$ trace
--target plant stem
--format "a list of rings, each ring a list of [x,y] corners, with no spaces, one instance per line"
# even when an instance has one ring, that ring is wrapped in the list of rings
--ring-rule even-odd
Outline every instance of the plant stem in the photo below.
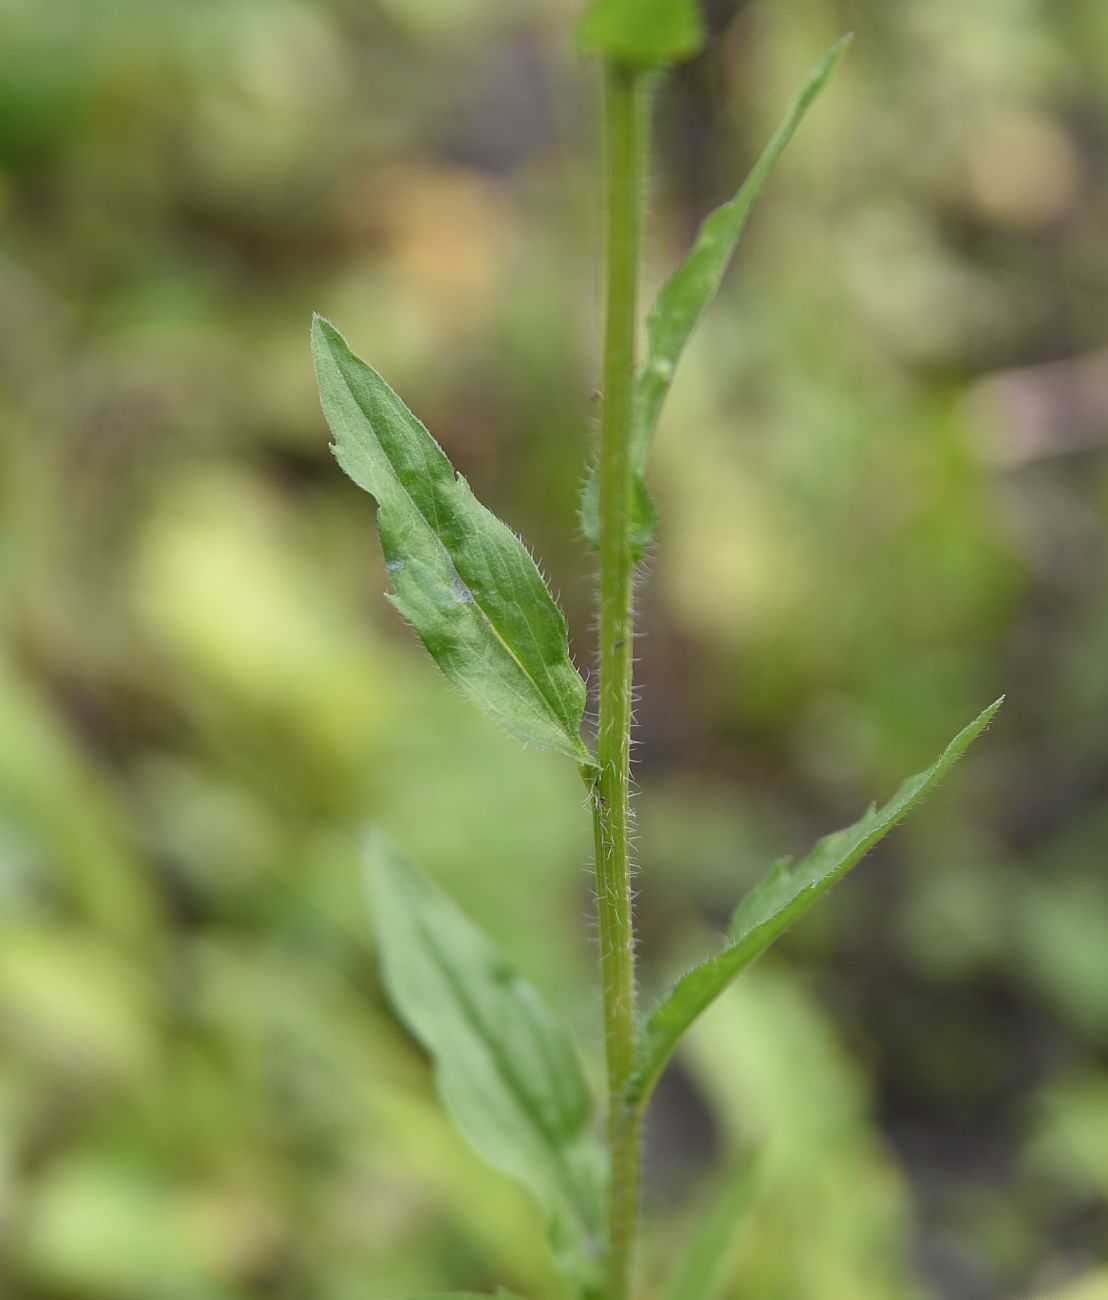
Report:
[[[610,62],[605,71],[604,106],[606,250],[606,300],[599,480],[599,770],[593,787],[593,803],[601,967],[609,1099],[608,1125],[611,1166],[606,1300],[629,1300],[638,1213],[640,1149],[640,1110],[627,1105],[624,1092],[633,1067],[635,1039],[635,977],[630,854],[628,835],[630,738],[632,705],[634,564],[631,547],[633,383],[635,365],[642,185],[648,117],[644,78],[641,74]]]

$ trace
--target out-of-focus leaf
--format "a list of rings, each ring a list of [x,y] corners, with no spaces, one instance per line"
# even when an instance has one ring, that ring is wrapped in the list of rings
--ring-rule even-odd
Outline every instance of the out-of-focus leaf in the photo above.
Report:
[[[826,1012],[803,982],[785,970],[765,964],[729,986],[721,996],[721,1014],[701,1020],[689,1029],[683,1066],[697,1094],[715,1118],[721,1142],[736,1153],[755,1145],[763,1185],[745,1211],[748,1220],[737,1244],[736,1263],[742,1286],[731,1276],[725,1295],[837,1300],[921,1300],[910,1263],[912,1218],[902,1178],[893,1167],[871,1127],[872,1102],[864,1074],[844,1049]]]
[[[334,454],[347,474],[378,501],[378,531],[396,594],[390,596],[450,681],[512,734],[523,740],[564,753],[580,763],[592,762],[579,734],[586,698],[585,684],[570,659],[565,622],[530,554],[508,527],[478,502],[428,431],[376,372],[353,353],[335,328],[317,316],[313,322],[312,345],[323,408],[334,438]]]
[[[434,1059],[438,1088],[456,1125],[490,1163],[520,1181],[547,1212],[554,1252],[563,1271],[586,1291],[594,1286],[603,1228],[603,1160],[593,1129],[593,1102],[571,1038],[534,988],[519,977],[493,945],[434,885],[409,865],[379,836],[372,836],[366,852],[374,921],[386,988],[399,1016]]]
[[[665,1291],[665,1300],[717,1300],[727,1285],[727,1268],[734,1251],[739,1229],[761,1185],[761,1171],[757,1162],[747,1161],[730,1177],[709,1210],[700,1218],[695,1234],[678,1263],[677,1268]]]
[[[134,1083],[144,1079],[156,1060],[160,1005],[155,987],[142,965],[88,930],[72,926],[37,926],[26,923],[0,926],[0,1022],[4,1027],[5,1054],[12,1064],[21,1058],[35,1062],[42,1079],[57,1074],[73,1089],[93,1083]]]
[[[151,1294],[151,1278],[159,1278],[157,1286],[162,1295],[213,1300],[227,1295],[217,1284],[204,1278],[204,1267],[191,1234],[186,1209],[156,1173],[90,1152],[51,1163],[35,1188],[21,1266],[31,1288],[55,1294],[68,1294],[92,1300],[139,1300]]]
[[[805,83],[790,104],[784,118],[734,198],[714,210],[702,223],[690,252],[662,288],[647,317],[645,359],[635,385],[635,411],[632,438],[632,457],[636,482],[632,512],[633,546],[637,561],[652,541],[656,519],[653,504],[643,480],[650,444],[682,354],[697,324],[717,293],[754,204],[769,175],[797,131],[808,110],[827,83],[850,38],[848,34],[835,43],[813,69]],[[598,546],[598,473],[592,469],[582,496],[582,527],[592,546]]]
[[[1038,873],[1023,881],[1013,896],[1017,904],[1015,931],[1023,977],[1063,1020],[1094,1041],[1108,1042],[1108,997],[1105,936],[1108,931],[1108,885],[1098,871],[1082,876],[1069,872],[1057,875]],[[1076,859],[1080,860],[1082,842],[1088,843],[1088,830],[1084,835],[1072,833],[1066,838]],[[1091,833],[1105,834],[1105,818],[1095,818]],[[1098,852],[1103,860],[1103,846]]]
[[[1025,1152],[1031,1167],[1056,1179],[1083,1195],[1091,1193],[1108,1202],[1108,1072],[1089,1070],[1062,1078],[1044,1088],[1036,1100],[1035,1126]]]
[[[819,841],[810,854],[793,867],[788,859],[778,862],[742,902],[731,921],[729,946],[684,976],[649,1015],[640,1033],[636,1072],[628,1088],[631,1099],[642,1100],[649,1092],[684,1031],[723,989],[824,893],[843,876],[940,781],[992,719],[1003,702],[1003,696],[983,712],[950,743],[932,766],[905,781],[884,807],[872,806],[861,820]]]
[[[1037,1293],[1033,1300],[1108,1300],[1108,1268],[1099,1267],[1083,1274],[1079,1277],[1047,1292]]]
[[[134,847],[122,810],[95,767],[42,692],[0,653],[0,823],[25,846],[19,855],[20,869],[6,875],[6,889],[22,888],[58,890],[93,926],[134,949],[160,943],[161,923],[157,898]],[[5,897],[5,910],[10,910],[16,900]]]
[[[663,68],[690,58],[703,47],[705,31],[697,0],[593,0],[580,22],[578,32],[580,44],[588,52],[600,54],[617,62],[641,68]]]
[[[405,1300],[522,1300],[513,1293],[498,1291],[491,1296],[487,1293],[465,1292],[444,1292],[409,1294]]]

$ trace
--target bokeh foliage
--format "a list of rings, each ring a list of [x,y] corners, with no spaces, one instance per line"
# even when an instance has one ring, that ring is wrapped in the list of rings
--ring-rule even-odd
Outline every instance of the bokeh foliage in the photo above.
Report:
[[[445,691],[386,607],[369,506],[330,461],[306,345],[311,310],[327,313],[411,403],[487,503],[531,541],[566,609],[581,664],[591,657],[588,549],[571,525],[589,446],[596,332],[593,74],[575,55],[567,0],[0,0],[0,1290],[13,1300],[377,1300],[450,1283],[558,1295],[532,1207],[453,1136],[434,1101],[425,1060],[384,1009],[354,864],[358,827],[376,822],[451,891],[569,1020],[598,1046],[591,949],[578,922],[589,904],[587,820],[576,775],[552,755],[524,753]],[[737,265],[673,389],[650,474],[661,539],[643,594],[640,804],[643,954],[651,993],[684,969],[771,860],[854,818],[1003,690],[1004,720],[921,814],[704,1019],[650,1119],[649,1279],[701,1225],[697,1201],[743,1171],[723,1298],[1103,1297],[1108,1189],[1108,306],[1108,11],[1101,0],[857,0],[708,6],[713,41],[661,94],[649,265],[656,286],[707,211],[731,193],[815,56],[848,26],[858,40],[755,211]]]

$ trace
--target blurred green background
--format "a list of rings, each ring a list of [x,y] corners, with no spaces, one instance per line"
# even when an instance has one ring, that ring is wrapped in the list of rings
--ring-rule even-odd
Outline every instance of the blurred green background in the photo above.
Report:
[[[310,311],[329,314],[425,419],[484,500],[527,537],[564,602],[581,664],[592,663],[591,564],[573,517],[593,429],[598,325],[595,73],[573,55],[571,0],[0,0],[0,1293],[12,1300],[389,1300],[405,1289],[503,1284],[539,1300],[562,1297],[525,1198],[474,1158],[439,1114],[424,1061],[384,1007],[364,919],[354,842],[366,820],[383,827],[464,903],[579,1029],[595,1073],[600,1053],[590,940],[589,824],[571,765],[515,746],[447,691],[386,604],[370,504],[331,463],[307,352]],[[1108,9],[1103,0],[718,0],[711,47],[660,93],[647,275],[653,288],[756,154],[793,88],[833,37],[853,27],[858,41],[775,177],[671,399],[652,471],[662,530],[641,594],[640,911],[645,995],[707,948],[741,892],[781,852],[798,850],[884,796],[1002,690],[1009,704],[955,779],[703,1020],[660,1093],[651,1117],[644,1296],[654,1300],[712,1194],[729,1187],[736,1222],[720,1296],[775,1300],[1105,1300],[1108,1286]]]

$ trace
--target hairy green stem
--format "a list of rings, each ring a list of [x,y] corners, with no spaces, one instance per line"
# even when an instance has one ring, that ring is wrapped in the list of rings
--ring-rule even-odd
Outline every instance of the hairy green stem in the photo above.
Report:
[[[606,305],[599,471],[599,771],[592,786],[601,967],[609,1099],[608,1124],[611,1167],[606,1300],[628,1300],[631,1290],[639,1201],[640,1111],[626,1104],[626,1086],[633,1070],[635,1041],[635,975],[630,853],[628,832],[630,735],[632,706],[634,560],[631,547],[633,386],[635,365],[642,184],[648,122],[646,84],[641,74],[610,63],[605,72],[604,105],[606,253]]]

